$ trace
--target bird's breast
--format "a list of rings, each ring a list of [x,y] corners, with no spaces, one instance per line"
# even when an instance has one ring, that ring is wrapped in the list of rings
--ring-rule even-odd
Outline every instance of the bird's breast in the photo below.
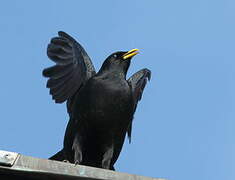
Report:
[[[113,122],[122,120],[123,121],[128,121],[132,118],[133,112],[133,107],[134,105],[132,97],[131,90],[127,82],[125,81],[98,80],[94,80],[87,83],[78,96],[77,104],[77,108],[79,116],[84,118],[88,121],[103,122],[109,121]]]

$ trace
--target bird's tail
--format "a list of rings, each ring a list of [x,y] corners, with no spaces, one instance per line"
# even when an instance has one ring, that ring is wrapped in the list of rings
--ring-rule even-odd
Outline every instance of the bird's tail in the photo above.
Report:
[[[49,158],[50,160],[54,160],[61,161],[65,160],[63,148],[62,150],[56,153],[56,154]]]
[[[110,167],[110,171],[111,170],[115,171],[115,169],[113,165]]]

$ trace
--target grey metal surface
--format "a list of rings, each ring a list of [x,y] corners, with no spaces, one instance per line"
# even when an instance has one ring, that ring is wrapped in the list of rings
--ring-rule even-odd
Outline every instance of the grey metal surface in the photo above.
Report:
[[[116,172],[109,170],[107,170],[96,168],[85,166],[76,165],[68,163],[36,158],[22,155],[18,155],[12,167],[0,166],[0,177],[8,177],[13,180],[22,179],[22,178],[32,180],[36,179],[41,180],[39,179],[48,180],[87,180],[87,179],[94,180],[151,180],[164,180],[159,178],[152,178],[135,175],[124,173]]]
[[[11,166],[13,165],[15,161],[18,156],[18,153],[5,151],[1,150],[0,151],[0,165],[7,166]]]

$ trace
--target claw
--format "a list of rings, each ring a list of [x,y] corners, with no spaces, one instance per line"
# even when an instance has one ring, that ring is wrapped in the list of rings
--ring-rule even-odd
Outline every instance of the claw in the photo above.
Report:
[[[79,165],[79,161],[75,161],[74,165],[76,166]]]

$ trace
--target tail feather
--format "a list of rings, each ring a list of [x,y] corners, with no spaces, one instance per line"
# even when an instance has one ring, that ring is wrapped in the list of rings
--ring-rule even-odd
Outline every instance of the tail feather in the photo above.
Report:
[[[65,159],[63,150],[60,151],[56,153],[56,154],[49,158],[51,160],[64,161]]]
[[[110,167],[110,171],[111,170],[115,171],[115,169],[113,165]]]

